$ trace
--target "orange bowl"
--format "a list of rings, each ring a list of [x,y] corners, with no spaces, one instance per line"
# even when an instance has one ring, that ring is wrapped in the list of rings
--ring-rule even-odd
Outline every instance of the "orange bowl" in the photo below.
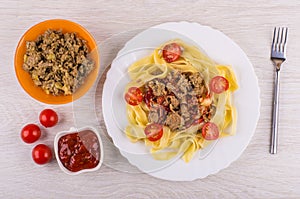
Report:
[[[52,19],[37,24],[32,27],[23,35],[18,44],[15,55],[14,62],[16,75],[19,82],[22,87],[30,96],[39,101],[48,104],[64,104],[69,103],[76,100],[85,94],[92,86],[97,78],[98,73],[100,65],[99,54],[96,42],[90,33],[84,28],[78,24],[67,20],[59,19]],[[81,38],[87,41],[87,45],[89,49],[91,57],[95,63],[95,67],[89,74],[86,78],[83,84],[78,88],[76,92],[71,95],[63,95],[55,96],[50,94],[46,94],[42,89],[42,88],[35,85],[29,73],[23,69],[24,58],[23,58],[26,51],[26,41],[35,41],[39,35],[44,34],[47,29],[60,30],[64,33],[70,32],[74,32]]]

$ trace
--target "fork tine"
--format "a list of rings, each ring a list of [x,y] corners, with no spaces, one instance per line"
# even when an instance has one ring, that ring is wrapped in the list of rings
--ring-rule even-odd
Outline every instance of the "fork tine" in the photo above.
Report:
[[[276,39],[278,39],[276,37],[277,33],[276,35],[277,29],[275,26],[273,35],[272,48],[273,52],[275,49],[276,43],[277,43]]]
[[[283,27],[281,27],[281,39],[280,43],[283,43],[284,35],[283,37],[284,33],[285,28]]]
[[[276,44],[275,43],[276,33],[276,26],[274,29],[273,38],[272,45]]]
[[[279,27],[275,27],[274,30],[274,37],[275,39],[274,44],[274,48],[273,50],[277,52],[281,51],[280,50],[280,44],[281,36],[280,32],[281,28]]]
[[[281,41],[282,39],[281,35],[282,37],[282,29],[283,31],[282,27],[278,27],[277,36],[278,37],[277,41],[278,45]]]
[[[280,40],[279,45],[279,52],[283,52],[284,48],[283,50],[284,47],[283,45],[284,33],[284,29],[286,28],[282,27],[280,28],[279,29]]]
[[[288,28],[287,27],[283,28],[285,29],[284,35],[283,48],[283,52],[287,51],[286,50],[286,44],[287,40]]]

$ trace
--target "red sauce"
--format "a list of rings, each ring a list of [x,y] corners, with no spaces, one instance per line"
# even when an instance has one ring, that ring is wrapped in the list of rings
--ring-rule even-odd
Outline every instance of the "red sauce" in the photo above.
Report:
[[[85,169],[90,169],[95,167],[99,164],[100,156],[100,148],[98,139],[95,133],[89,130],[85,130],[78,133],[71,133],[61,137],[58,142],[58,151],[60,160],[65,167],[72,172],[76,172]]]

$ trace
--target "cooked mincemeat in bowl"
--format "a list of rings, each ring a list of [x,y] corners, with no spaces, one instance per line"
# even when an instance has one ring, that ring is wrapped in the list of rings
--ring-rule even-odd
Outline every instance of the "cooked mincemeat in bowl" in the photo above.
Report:
[[[34,41],[26,41],[26,52],[24,56],[24,60],[23,69],[29,73],[36,86],[40,86],[47,94],[56,95],[72,95],[83,83],[87,75],[92,71],[95,66],[94,61],[89,56],[89,50],[86,41],[77,36],[76,33],[64,33],[60,30],[55,30],[49,29],[43,34],[38,36],[38,38]]]

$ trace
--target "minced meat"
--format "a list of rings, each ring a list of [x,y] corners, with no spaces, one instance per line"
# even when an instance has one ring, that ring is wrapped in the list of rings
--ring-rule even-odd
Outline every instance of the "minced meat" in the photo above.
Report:
[[[151,104],[149,106],[150,110],[148,116],[149,123],[156,123],[166,125],[172,130],[179,130],[186,129],[194,123],[196,123],[200,120],[209,121],[215,113],[215,107],[211,99],[207,100],[211,103],[202,104],[203,100],[208,96],[208,90],[200,72],[192,73],[182,73],[176,70],[172,70],[165,78],[157,78],[150,81],[145,85],[145,91],[152,94]]]
[[[58,95],[71,95],[82,85],[86,77],[93,69],[95,64],[89,56],[89,50],[85,40],[80,38],[74,33],[66,33],[64,34],[60,31],[53,30],[49,29],[43,34],[38,37],[36,41],[26,41],[26,52],[24,56],[24,60],[23,69],[28,72],[36,85],[41,87],[47,94]]]

